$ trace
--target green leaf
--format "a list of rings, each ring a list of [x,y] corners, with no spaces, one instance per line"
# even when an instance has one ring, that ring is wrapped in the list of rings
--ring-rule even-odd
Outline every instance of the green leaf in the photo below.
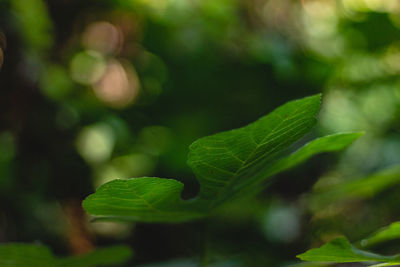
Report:
[[[181,222],[199,218],[208,215],[210,211],[232,198],[248,192],[273,175],[299,164],[315,154],[343,149],[359,137],[362,133],[344,133],[327,136],[312,141],[293,153],[288,155],[288,150],[291,145],[311,130],[315,123],[320,104],[320,94],[287,103],[248,126],[202,138],[194,142],[190,147],[188,163],[198,178],[200,185],[200,194],[194,199],[185,201],[180,198],[183,184],[175,180],[150,177],[138,178],[123,180],[115,180],[101,186],[96,192],[85,199],[83,203],[84,209],[89,213],[103,219],[154,222]]]
[[[15,243],[7,244],[0,245],[0,266],[9,267],[17,267],[21,266],[30,267],[64,267],[71,266],[78,267],[103,266],[120,264],[128,260],[131,256],[131,250],[124,246],[118,246],[101,249],[82,255],[64,258],[56,258],[47,247],[42,245]]]
[[[364,133],[340,133],[326,136],[311,141],[296,151],[291,154],[281,158],[275,161],[271,164],[267,164],[264,168],[255,173],[249,178],[244,178],[245,182],[235,188],[235,186],[229,193],[231,197],[238,195],[245,194],[248,192],[255,192],[261,189],[259,183],[274,175],[296,166],[300,164],[315,155],[320,153],[337,151],[345,148],[361,136]],[[247,187],[242,185],[246,183],[247,181]]]
[[[358,179],[347,181],[314,193],[309,196],[308,200],[313,210],[318,211],[328,205],[342,203],[349,200],[356,199],[364,199],[369,198],[396,184],[400,184],[400,166],[393,166],[381,171]]]
[[[0,245],[0,266],[11,267],[25,266],[38,267],[42,266],[44,267],[49,266],[54,267],[56,260],[48,248],[42,245],[20,244],[7,244],[5,245]]]
[[[297,256],[299,259],[306,261],[331,262],[339,263],[356,262],[376,262],[391,263],[400,261],[400,256],[385,256],[373,253],[358,249],[349,243],[347,239],[343,237],[339,237],[322,246],[322,247],[309,250],[306,252]]]
[[[400,264],[400,262],[393,262],[389,263],[382,263],[374,265],[368,266],[371,267],[376,267],[391,266],[399,266]]]
[[[369,237],[361,241],[361,245],[364,247],[368,247],[379,243],[388,241],[396,239],[400,239],[400,222],[395,222],[388,226],[383,228],[374,233]]]
[[[82,206],[91,214],[104,216],[108,219],[128,220],[137,221],[155,222],[159,221],[168,222],[183,221],[201,217],[204,213],[194,209],[181,199],[180,195],[184,185],[177,180],[146,177],[123,180],[118,179],[102,185],[96,192],[85,199]]]
[[[262,118],[242,128],[220,133],[202,138],[194,142],[190,147],[188,163],[193,170],[197,177],[201,186],[200,197],[204,199],[209,199],[216,201],[229,197],[233,191],[238,190],[245,184],[249,183],[247,178],[257,173],[272,162],[285,151],[288,147],[307,133],[315,125],[316,121],[315,117],[319,111],[320,103],[320,95],[316,95],[299,100],[288,102]]]
[[[283,158],[272,165],[269,169],[268,175],[272,175],[278,173],[302,163],[308,159],[316,154],[326,152],[332,152],[344,149],[361,136],[363,135],[362,131],[357,133],[341,133],[325,136],[314,140],[305,145],[301,148],[287,157]]]
[[[58,266],[63,267],[67,267],[72,266],[76,267],[99,266],[114,266],[117,264],[121,264],[125,262],[130,259],[132,255],[132,251],[128,247],[124,246],[114,246],[112,247],[99,249],[85,254],[69,257],[62,259],[57,260]]]
[[[330,263],[313,262],[312,262],[302,262],[298,263],[286,265],[283,266],[287,267],[325,267],[332,266],[332,264]]]

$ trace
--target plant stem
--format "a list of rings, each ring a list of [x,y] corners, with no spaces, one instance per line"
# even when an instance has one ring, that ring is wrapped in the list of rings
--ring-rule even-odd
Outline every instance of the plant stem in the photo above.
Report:
[[[208,250],[209,234],[208,225],[208,221],[205,221],[204,225],[203,226],[203,245],[201,257],[201,267],[207,267],[208,265]]]

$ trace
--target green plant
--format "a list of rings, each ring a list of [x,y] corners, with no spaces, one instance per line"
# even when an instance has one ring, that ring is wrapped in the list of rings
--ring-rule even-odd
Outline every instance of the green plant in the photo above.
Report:
[[[32,244],[12,243],[14,244],[0,245],[0,266],[13,267],[23,266],[32,267],[65,267],[72,266],[77,267],[114,265],[127,261],[131,256],[131,251],[128,247],[122,246],[116,246],[98,250],[81,255],[62,258],[55,257],[47,247],[39,244]]]
[[[125,180],[115,180],[101,186],[96,192],[85,199],[82,206],[88,213],[100,217],[98,219],[139,221],[146,222],[181,222],[201,218],[208,215],[217,207],[232,199],[244,194],[256,191],[260,183],[274,175],[301,163],[310,157],[318,153],[343,149],[359,137],[362,133],[341,133],[327,136],[313,140],[294,152],[289,154],[290,146],[310,131],[316,122],[316,116],[320,107],[320,94],[287,103],[253,123],[241,128],[202,138],[194,142],[189,149],[188,163],[196,175],[201,186],[199,195],[195,198],[190,200],[181,200],[180,195],[184,185],[176,180],[151,177],[136,178]]]
[[[370,250],[400,239],[400,222],[394,222],[388,226],[382,228],[357,242],[351,243],[345,236],[338,236],[319,248],[313,248],[304,253],[297,256],[301,260],[320,263],[340,263],[363,262],[372,266],[385,266],[400,265],[400,255],[393,255],[389,256],[370,252]],[[352,201],[370,198],[391,186],[392,187],[399,183],[400,177],[400,167],[396,165],[368,176],[340,183],[325,190],[311,193],[308,198],[308,205],[313,211],[333,208],[337,208],[341,206],[348,205]]]
[[[174,179],[167,179],[152,177],[135,178],[123,180],[114,180],[103,185],[93,194],[87,197],[82,204],[84,208],[90,215],[95,215],[96,219],[125,221],[175,223],[188,221],[203,218],[212,214],[219,207],[233,199],[249,194],[254,194],[260,190],[260,184],[276,174],[282,172],[303,162],[314,155],[325,152],[337,151],[347,147],[363,133],[339,133],[318,138],[293,151],[292,146],[301,138],[312,129],[316,122],[316,117],[319,111],[321,95],[315,95],[301,99],[289,102],[253,123],[241,128],[202,138],[194,142],[190,147],[188,163],[196,175],[200,184],[200,193],[196,198],[188,200],[181,199],[182,183]],[[124,247],[106,249],[76,258],[56,259],[45,247],[30,245],[10,245],[0,247],[0,253],[7,254],[9,258],[6,262],[26,265],[35,266],[44,261],[52,262],[56,266],[62,266],[66,264],[77,266],[90,266],[102,263],[116,263],[128,258],[129,254]],[[23,254],[31,255],[35,262],[26,258],[20,259]],[[101,262],[108,254],[113,256],[106,261]],[[116,253],[107,253],[112,250]],[[346,241],[340,240],[341,244]]]
[[[400,265],[400,255],[386,256],[363,250],[379,243],[397,239],[400,238],[400,222],[395,222],[389,226],[381,229],[354,245],[349,242],[347,238],[341,237],[336,238],[319,248],[312,249],[302,254],[298,255],[298,258],[305,261],[325,262],[338,263],[361,262],[378,262],[378,264],[374,264],[370,266],[387,266]],[[361,249],[357,248],[361,246]]]

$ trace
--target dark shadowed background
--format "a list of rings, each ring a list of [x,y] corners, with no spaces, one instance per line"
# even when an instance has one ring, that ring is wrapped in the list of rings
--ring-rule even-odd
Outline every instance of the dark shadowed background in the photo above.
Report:
[[[48,245],[57,255],[70,255],[113,244],[128,244],[136,255],[128,265],[152,264],[195,265],[205,249],[211,262],[221,266],[278,266],[296,263],[296,255],[339,234],[345,234],[354,242],[380,227],[400,218],[400,177],[380,186],[370,185],[366,194],[355,194],[350,190],[333,196],[322,193],[347,181],[389,168],[400,161],[400,2],[396,0],[120,0],[78,1],[74,0],[0,0],[0,30],[7,38],[7,48],[1,44],[4,60],[0,75],[0,242],[38,242]],[[203,222],[172,225],[92,222],[81,207],[81,201],[100,185],[113,179],[146,176],[176,178],[185,184],[184,199],[197,195],[198,184],[186,162],[189,144],[199,137],[246,125],[287,101],[323,92],[323,105],[318,126],[303,141],[327,133],[362,130],[367,133],[350,148],[339,154],[318,156],[302,166],[277,177],[263,194],[234,203],[209,220],[209,237],[204,250]],[[389,253],[400,249],[399,244],[394,243],[378,248]]]

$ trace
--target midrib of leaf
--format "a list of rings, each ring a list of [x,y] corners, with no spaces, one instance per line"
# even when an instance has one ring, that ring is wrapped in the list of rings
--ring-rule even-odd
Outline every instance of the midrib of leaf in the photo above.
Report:
[[[257,143],[254,139],[254,132],[252,131],[250,136],[253,138],[251,138],[257,145],[256,147],[253,151],[244,162],[242,166],[235,172],[236,176],[241,170],[257,161],[257,159],[256,159],[252,161],[248,162],[251,158],[257,151],[261,147],[266,145],[274,141],[282,136],[284,134],[282,134],[268,140],[270,141],[266,142],[264,141],[275,133],[274,132],[275,130],[277,134],[277,132],[285,130],[289,128],[294,124],[300,121],[301,121],[301,117],[298,121],[295,121],[290,125],[277,131],[277,127],[278,128],[285,122],[289,120],[288,118],[283,120],[265,137],[263,139],[260,143]],[[268,150],[262,157],[264,157],[264,155],[268,154]],[[279,117],[281,117],[276,114],[274,115],[279,118]],[[302,124],[300,124],[296,127],[298,127],[302,126]],[[305,112],[301,113],[304,114],[304,113]],[[296,111],[297,112],[298,108]],[[276,145],[275,148],[277,147]]]
[[[226,147],[220,147],[222,148],[214,147],[203,147],[207,149],[209,148],[225,150],[228,153],[220,153],[223,154],[229,154],[239,161],[241,162],[241,166],[234,172],[230,171],[208,163],[202,160],[192,161],[192,163],[199,162],[203,164],[211,167],[234,176],[244,169],[248,167],[254,163],[260,158],[264,157],[271,151],[266,151],[266,153],[260,157],[255,159],[251,162],[250,160],[262,146],[265,146],[279,138],[285,133],[285,130],[289,128],[294,124],[298,123],[301,119],[293,122],[285,128],[280,129],[277,131],[275,130],[281,126],[285,121],[280,122],[277,126],[276,125],[272,131],[265,137],[263,139],[259,144],[254,139],[254,137],[250,138],[255,142],[256,146],[246,159],[244,160],[241,159]],[[263,142],[268,138],[274,134],[279,133],[277,132],[284,131],[284,133],[276,136],[267,142]],[[218,180],[208,177],[207,176],[207,180],[211,180],[219,182],[228,182],[223,180]],[[296,127],[300,127],[303,125],[301,124],[290,130],[296,129]],[[272,148],[272,151],[280,145],[280,144]],[[288,120],[290,119],[285,119]]]

